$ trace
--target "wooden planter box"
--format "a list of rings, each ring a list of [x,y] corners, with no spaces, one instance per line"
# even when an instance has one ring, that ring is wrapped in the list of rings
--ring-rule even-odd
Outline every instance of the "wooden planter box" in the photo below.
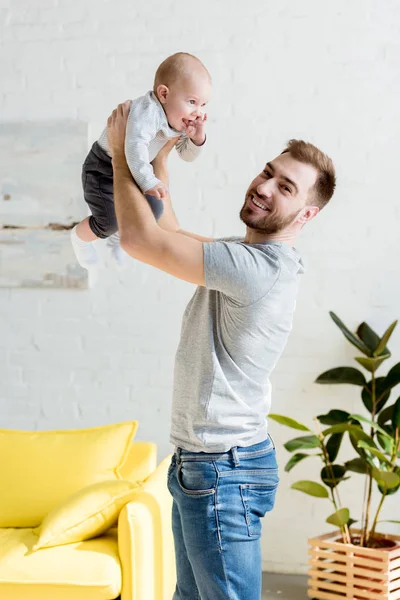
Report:
[[[309,566],[308,597],[318,600],[338,600],[342,599],[377,600],[400,600],[400,543],[400,536],[378,534],[380,538],[388,539],[396,542],[399,546],[392,549],[371,549],[334,541],[341,537],[340,530],[332,533],[309,539]],[[352,529],[352,533],[360,533],[359,531]]]

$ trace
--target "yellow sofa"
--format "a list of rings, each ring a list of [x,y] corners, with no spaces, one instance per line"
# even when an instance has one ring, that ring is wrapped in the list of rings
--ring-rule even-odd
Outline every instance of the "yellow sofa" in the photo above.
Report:
[[[128,429],[128,447],[120,444],[120,431],[112,431],[114,452],[124,457],[117,467],[110,469],[110,451],[107,440],[110,436],[110,429],[106,431],[107,439],[100,437],[108,427],[66,432],[17,432],[0,430],[0,600],[111,600],[119,597],[123,600],[171,600],[175,586],[175,562],[171,523],[172,500],[166,486],[167,473],[170,457],[156,465],[156,444],[133,441]],[[146,480],[134,492],[132,499],[121,509],[117,524],[98,538],[31,551],[38,539],[36,529],[46,515],[65,494],[110,477],[136,482]],[[82,432],[91,432],[89,436],[82,442]],[[98,436],[95,444],[91,439],[92,431]],[[85,443],[90,450],[82,451]],[[54,470],[59,459],[59,471]],[[74,447],[78,455],[72,457]]]

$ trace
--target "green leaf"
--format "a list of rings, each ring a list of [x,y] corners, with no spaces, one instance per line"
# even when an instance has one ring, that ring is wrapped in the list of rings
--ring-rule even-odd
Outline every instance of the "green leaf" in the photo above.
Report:
[[[377,431],[378,431],[383,435],[388,437],[391,438],[391,436],[387,433],[385,429],[378,424],[378,423],[364,417],[362,415],[354,414],[355,415],[351,415],[351,417],[360,421],[367,423]]]
[[[372,454],[377,457],[380,461],[390,467],[391,467],[391,463],[383,453],[377,449],[368,445],[367,443],[362,440],[358,442],[358,447],[367,450]]]
[[[330,315],[333,320],[348,340],[351,343],[358,348],[361,352],[367,356],[371,356],[372,354],[371,350],[367,346],[367,345],[348,329],[345,325],[339,318],[336,314],[330,311]]]
[[[350,512],[348,508],[341,508],[327,518],[326,521],[328,523],[336,526],[340,528],[344,527],[343,526],[348,524],[350,519]]]
[[[376,522],[380,523],[384,522],[396,524],[400,524],[400,521],[394,520],[379,520]]]
[[[383,335],[378,346],[374,352],[374,356],[379,356],[385,349],[386,345],[388,342],[394,330],[397,325],[398,321],[396,320],[390,325]]]
[[[364,436],[368,437],[363,430],[360,424],[354,421],[352,422],[343,423],[336,425],[334,425],[322,431],[323,436],[326,437],[327,435],[346,432],[346,431],[350,433],[354,431],[358,435],[358,439],[365,439]]]
[[[386,377],[377,377],[375,380],[375,414],[379,413],[382,409],[388,400],[390,396],[390,388],[388,391],[386,388],[386,383],[385,385]],[[374,404],[372,390],[373,385],[371,379],[362,390],[362,400],[365,406],[370,413],[372,413],[374,408]]]
[[[392,355],[388,354],[382,355],[378,357],[355,357],[355,360],[371,373],[377,371],[380,365]]]
[[[395,494],[399,490],[400,486],[400,467],[395,467],[394,472],[399,478],[399,484],[396,486],[392,487],[389,489],[378,484],[378,488],[381,493],[389,496]]]
[[[347,422],[350,415],[348,412],[336,409],[331,409],[328,414],[322,415],[318,415],[317,418],[320,422],[320,423],[328,425],[333,425]]]
[[[391,368],[387,375],[386,375],[384,387],[385,390],[389,390],[396,386],[400,381],[400,362],[399,362]]]
[[[289,417],[277,414],[268,414],[267,417],[279,423],[292,428],[304,431],[311,431],[309,428],[295,420]]]
[[[316,497],[324,498],[328,498],[329,496],[328,492],[326,488],[320,484],[312,481],[303,480],[295,483],[290,487],[296,490],[301,491],[309,495]]]
[[[312,449],[315,448],[320,447],[320,442],[318,438],[314,435],[310,435],[308,436],[304,436],[292,439],[283,445],[289,452],[292,452],[298,450]]]
[[[346,472],[346,468],[344,466],[336,464],[337,465],[331,465],[331,468],[327,467],[323,467],[321,471],[321,478],[324,484],[329,487],[334,488],[342,481]]]
[[[377,448],[377,447],[374,441],[370,436],[365,433],[361,427],[354,427],[349,431],[350,441],[353,447],[360,456],[372,467],[374,466],[373,460],[370,457],[363,449],[358,447],[358,441],[362,440],[368,443],[369,446]]]
[[[400,396],[396,401],[393,408],[392,423],[394,429],[400,429]]]
[[[366,383],[365,375],[359,370],[352,367],[339,367],[337,368],[331,369],[323,373],[316,379],[316,383],[325,384],[349,384],[361,386],[363,387]]]
[[[372,468],[372,474],[373,478],[378,482],[379,486],[385,490],[389,490],[399,486],[400,484],[400,477],[396,473],[384,471],[380,470],[376,468]]]
[[[332,426],[322,431],[323,436],[325,437],[332,434],[341,433],[348,431],[350,431],[352,427],[352,425],[349,421],[349,423],[342,423],[335,425]]]
[[[378,346],[380,341],[380,337],[366,322],[362,322],[356,331],[357,335],[365,344],[373,353]]]
[[[368,464],[363,458],[359,457],[351,460],[344,463],[345,466],[347,471],[350,471],[361,474],[365,474],[368,473]]]
[[[343,437],[344,433],[338,433],[336,434],[332,434],[332,435],[329,439],[326,445],[327,452],[331,463],[333,463],[336,459],[340,449],[341,444]]]
[[[374,441],[371,436],[370,436],[363,430],[361,426],[353,426],[349,429],[349,433],[351,437],[353,437],[357,444],[361,440],[365,441],[366,442],[371,446],[377,448],[377,447]]]
[[[376,437],[378,442],[381,447],[386,453],[387,454],[391,455],[393,451],[393,448],[394,440],[385,436],[384,436],[379,432],[378,432]]]
[[[306,458],[313,456],[317,456],[313,454],[300,453],[296,453],[290,458],[285,467],[285,471],[288,472],[295,466],[300,462]]]
[[[377,420],[380,426],[381,426],[385,425],[388,421],[392,421],[394,404],[387,407],[379,413],[378,419]]]
[[[392,488],[388,489],[383,486],[379,485],[378,486],[379,491],[387,496],[389,496],[395,494],[399,490],[400,486],[400,484]]]

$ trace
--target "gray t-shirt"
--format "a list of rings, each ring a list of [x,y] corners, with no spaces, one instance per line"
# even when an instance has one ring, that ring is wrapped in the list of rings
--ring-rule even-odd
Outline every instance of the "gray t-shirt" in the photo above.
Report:
[[[245,244],[242,238],[232,238],[203,244],[204,258],[205,287],[198,287],[184,313],[180,341],[175,360],[171,437],[172,444],[194,452],[224,452],[235,446],[245,447],[263,441],[268,435],[266,417],[270,409],[271,401],[270,375],[283,351],[291,330],[300,274],[304,271],[300,256],[294,248],[279,242],[269,242],[257,244]]]

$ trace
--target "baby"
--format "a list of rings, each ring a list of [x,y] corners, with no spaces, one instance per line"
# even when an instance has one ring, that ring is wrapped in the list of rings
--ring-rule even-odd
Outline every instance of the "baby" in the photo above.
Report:
[[[168,191],[164,184],[156,178],[151,163],[158,153],[170,139],[179,136],[175,149],[184,161],[193,161],[198,156],[205,141],[204,125],[207,118],[205,108],[211,93],[211,79],[207,70],[200,60],[188,53],[176,53],[163,61],[156,71],[153,90],[132,101],[126,129],[125,154],[132,175],[147,199],[157,221],[163,212],[162,199],[166,197]],[[114,260],[122,267],[126,255],[120,247],[113,198],[113,169],[107,141],[107,129],[105,129],[98,140],[93,145],[83,165],[82,178],[84,197],[92,214],[73,228],[71,232],[71,240],[79,264],[86,269],[96,267],[99,261],[93,242],[99,238],[106,238]]]

